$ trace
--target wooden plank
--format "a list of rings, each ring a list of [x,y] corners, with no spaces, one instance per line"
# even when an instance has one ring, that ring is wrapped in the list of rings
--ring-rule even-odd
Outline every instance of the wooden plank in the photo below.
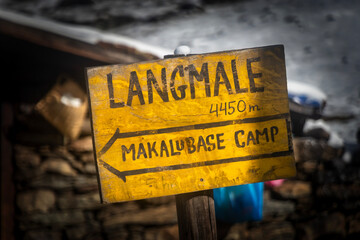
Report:
[[[289,177],[294,176],[295,172],[293,157],[283,45],[174,58],[127,65],[114,65],[87,69],[88,84],[92,115],[94,143],[103,201],[108,202],[124,201],[183,193]]]

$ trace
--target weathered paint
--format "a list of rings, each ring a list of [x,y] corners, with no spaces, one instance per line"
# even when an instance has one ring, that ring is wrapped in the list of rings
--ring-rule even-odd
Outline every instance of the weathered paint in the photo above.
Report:
[[[284,54],[283,45],[174,58],[128,65],[117,65],[89,68],[87,74],[92,116],[94,143],[102,198],[103,202],[117,202],[169,195],[290,177],[295,175],[290,126]]]

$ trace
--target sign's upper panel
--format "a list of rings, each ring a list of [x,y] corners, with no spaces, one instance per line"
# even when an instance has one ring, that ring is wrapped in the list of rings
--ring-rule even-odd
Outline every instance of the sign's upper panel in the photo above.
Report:
[[[284,54],[283,45],[174,58],[128,65],[119,65],[91,68],[87,70],[88,83],[92,113],[94,140],[103,201],[110,202],[130,200],[174,194],[286,177],[294,175],[295,170],[293,165]],[[254,174],[246,174],[251,169],[258,169]]]

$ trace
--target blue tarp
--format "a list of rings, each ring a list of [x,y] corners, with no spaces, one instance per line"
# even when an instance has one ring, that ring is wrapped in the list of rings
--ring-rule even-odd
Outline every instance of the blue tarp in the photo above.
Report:
[[[219,220],[230,223],[240,222],[247,221],[256,221],[262,219],[263,207],[263,194],[264,182],[249,184],[215,189],[213,190],[214,194],[214,198],[215,206],[216,216]]]

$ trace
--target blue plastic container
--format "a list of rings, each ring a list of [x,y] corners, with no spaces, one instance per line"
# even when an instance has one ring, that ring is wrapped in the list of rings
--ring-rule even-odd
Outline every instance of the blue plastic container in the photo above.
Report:
[[[216,216],[216,218],[224,222],[232,223],[248,221],[257,221],[262,219],[263,213],[263,196],[264,182],[249,184],[215,189],[213,190]]]

